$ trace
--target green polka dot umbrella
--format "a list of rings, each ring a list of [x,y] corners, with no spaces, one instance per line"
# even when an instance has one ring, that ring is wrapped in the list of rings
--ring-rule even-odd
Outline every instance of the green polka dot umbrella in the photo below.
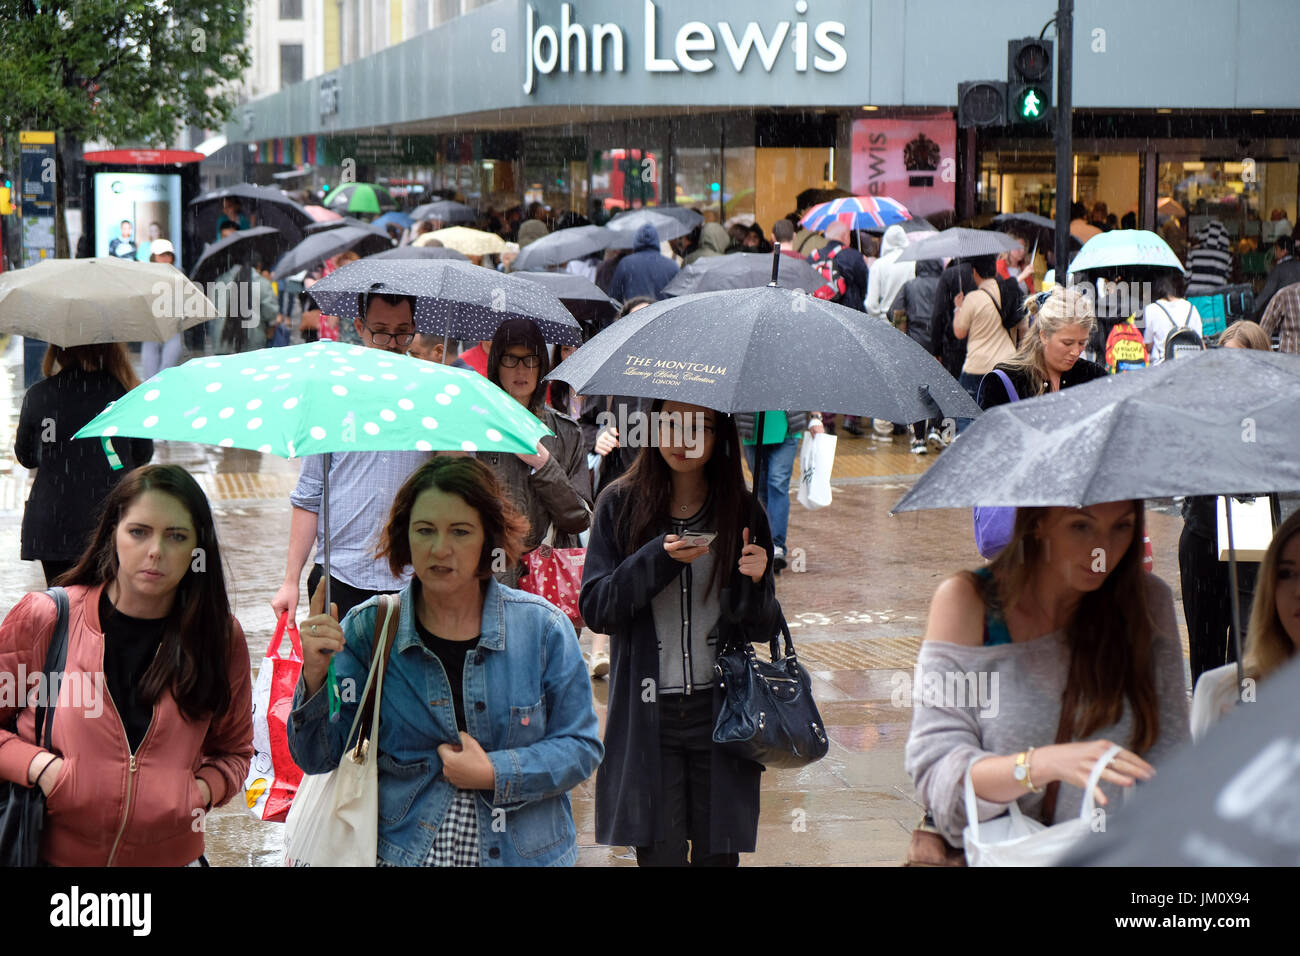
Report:
[[[373,349],[330,341],[194,359],[163,371],[110,405],[73,437],[77,438],[127,436],[235,447],[292,458],[321,453],[400,450],[451,450],[535,453],[538,440],[551,432],[510,396],[477,373]]]

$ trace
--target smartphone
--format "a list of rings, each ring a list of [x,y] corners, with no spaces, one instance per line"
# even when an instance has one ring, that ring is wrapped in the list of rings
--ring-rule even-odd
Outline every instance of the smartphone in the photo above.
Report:
[[[682,535],[680,540],[686,542],[686,547],[697,547],[710,545],[717,536],[717,532],[698,532]]]

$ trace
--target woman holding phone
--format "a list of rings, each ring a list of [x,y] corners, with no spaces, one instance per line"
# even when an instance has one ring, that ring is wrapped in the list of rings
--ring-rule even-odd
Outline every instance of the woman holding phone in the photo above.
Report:
[[[711,742],[722,697],[714,669],[720,624],[737,619],[746,639],[767,641],[780,624],[771,568],[771,539],[766,517],[743,483],[739,436],[732,416],[696,406],[655,400],[648,432],[658,439],[642,449],[631,468],[599,496],[587,556],[579,608],[590,628],[609,634],[612,654],[604,758],[596,781],[596,833],[598,843],[634,846],[639,865],[737,866],[740,853],[755,850],[761,766],[732,757]]]

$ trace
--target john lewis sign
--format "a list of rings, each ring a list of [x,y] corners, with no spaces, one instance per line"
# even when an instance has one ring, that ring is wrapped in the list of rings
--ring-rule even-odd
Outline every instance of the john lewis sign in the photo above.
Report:
[[[808,0],[795,0],[790,6],[792,16],[764,26],[752,20],[738,26],[728,21],[710,22],[695,20],[679,23],[666,22],[654,0],[643,0],[643,37],[639,50],[631,49],[623,26],[615,22],[575,23],[575,3],[561,3],[559,25],[541,22],[535,5],[529,2],[525,8],[525,94],[533,94],[541,77],[555,73],[576,74],[623,73],[630,60],[640,51],[639,68],[646,73],[705,73],[716,70],[742,73],[746,68],[797,75],[810,72],[837,73],[847,64],[846,24],[838,20],[810,21]]]

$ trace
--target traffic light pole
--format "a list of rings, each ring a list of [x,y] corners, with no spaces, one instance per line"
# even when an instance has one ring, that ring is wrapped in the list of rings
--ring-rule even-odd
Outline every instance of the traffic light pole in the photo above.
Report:
[[[1069,245],[1070,210],[1073,194],[1072,127],[1072,66],[1073,0],[1059,0],[1056,19],[1058,62],[1056,124],[1054,133],[1056,150],[1056,223],[1054,257],[1056,283],[1066,283]]]

